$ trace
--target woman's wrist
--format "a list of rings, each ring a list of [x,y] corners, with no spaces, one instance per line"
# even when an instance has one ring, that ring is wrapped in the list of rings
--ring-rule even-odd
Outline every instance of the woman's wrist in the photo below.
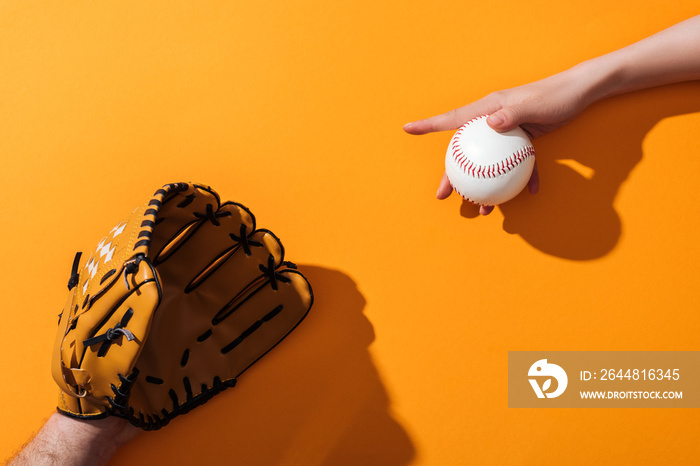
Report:
[[[574,80],[581,89],[584,108],[598,101],[623,92],[622,86],[623,64],[607,55],[605,55],[594,59],[585,61],[564,72],[570,74],[570,79]]]

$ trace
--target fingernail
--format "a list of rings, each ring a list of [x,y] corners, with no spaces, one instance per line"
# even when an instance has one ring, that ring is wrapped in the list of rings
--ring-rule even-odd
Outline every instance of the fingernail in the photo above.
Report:
[[[494,126],[498,126],[502,125],[505,121],[504,117],[500,114],[496,113],[491,115],[487,118],[487,123]]]
[[[403,125],[404,130],[405,129],[409,128],[413,123],[414,122],[410,122]]]

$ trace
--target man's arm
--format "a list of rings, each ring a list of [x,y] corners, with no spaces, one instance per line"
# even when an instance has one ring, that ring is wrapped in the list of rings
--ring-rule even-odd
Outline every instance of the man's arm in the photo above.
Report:
[[[9,462],[10,466],[38,466],[61,465],[72,466],[105,465],[117,450],[135,436],[140,431],[125,420],[113,417],[96,420],[84,421],[71,418],[55,412],[48,420],[36,436]]]

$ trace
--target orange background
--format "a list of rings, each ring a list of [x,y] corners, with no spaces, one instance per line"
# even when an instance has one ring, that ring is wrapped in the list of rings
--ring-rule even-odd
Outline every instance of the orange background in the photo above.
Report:
[[[540,195],[522,195],[483,219],[455,196],[441,203],[434,198],[450,133],[413,137],[400,130],[405,122],[443,112],[497,90],[536,80],[633,42],[698,13],[696,0],[657,2],[590,0],[586,2],[438,0],[434,1],[152,2],[5,2],[0,3],[0,181],[2,281],[0,457],[10,456],[52,413],[57,390],[49,374],[50,352],[75,250],[91,250],[104,233],[165,182],[195,179],[254,210],[260,225],[280,234],[290,259],[300,263],[315,287],[317,302],[308,318],[286,341],[242,377],[239,385],[158,432],[142,434],[115,456],[112,465],[221,463],[266,465],[649,464],[694,464],[700,452],[695,410],[657,409],[519,410],[507,408],[507,350],[698,350],[699,333],[697,176],[700,171],[700,82],[686,83],[625,95],[595,105],[570,125],[536,141],[541,180]]]

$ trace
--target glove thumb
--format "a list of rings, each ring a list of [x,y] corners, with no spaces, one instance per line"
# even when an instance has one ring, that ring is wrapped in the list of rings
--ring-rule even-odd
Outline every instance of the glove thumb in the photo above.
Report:
[[[518,105],[503,108],[492,114],[487,118],[487,122],[490,127],[496,131],[503,132],[511,130],[526,122],[527,115],[522,106]]]

